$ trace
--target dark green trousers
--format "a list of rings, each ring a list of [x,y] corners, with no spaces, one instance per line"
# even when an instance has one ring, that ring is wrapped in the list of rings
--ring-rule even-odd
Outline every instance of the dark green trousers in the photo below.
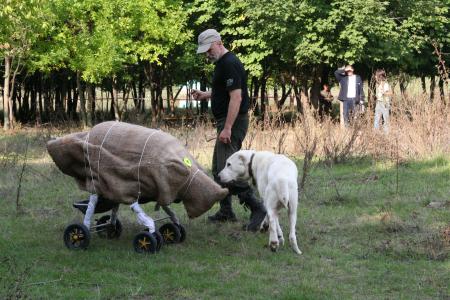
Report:
[[[225,144],[220,142],[218,138],[220,133],[223,129],[225,125],[225,119],[219,119],[216,126],[217,130],[217,137],[214,149],[212,164],[212,173],[216,182],[219,182],[218,174],[225,166],[226,160],[234,153],[241,149],[243,141],[246,135],[248,129],[249,123],[249,119],[247,114],[243,115],[238,115],[233,125],[231,132],[231,144]],[[231,195],[228,195],[226,198],[220,201],[220,209],[225,212],[229,212],[232,208],[231,203]]]

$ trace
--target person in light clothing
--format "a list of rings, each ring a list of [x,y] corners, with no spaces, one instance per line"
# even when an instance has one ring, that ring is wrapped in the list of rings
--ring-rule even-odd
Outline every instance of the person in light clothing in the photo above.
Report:
[[[359,75],[354,74],[354,69],[352,65],[348,65],[343,68],[340,68],[335,71],[335,76],[340,85],[340,90],[338,98],[343,104],[343,115],[344,123],[347,127],[350,121],[350,115],[355,111],[355,105],[360,105],[358,106],[364,107],[364,99],[365,97],[363,87],[363,81]]]
[[[375,71],[376,89],[375,88],[376,95],[376,102],[374,124],[374,128],[379,129],[381,117],[383,118],[383,128],[386,133],[389,131],[389,116],[390,104],[392,93],[391,88],[386,78],[386,74],[384,70],[380,69]]]

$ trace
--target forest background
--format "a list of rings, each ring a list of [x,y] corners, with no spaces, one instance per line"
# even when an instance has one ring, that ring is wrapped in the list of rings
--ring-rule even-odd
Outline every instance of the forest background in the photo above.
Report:
[[[193,107],[187,91],[194,86],[204,90],[208,88],[213,66],[206,62],[204,56],[196,55],[197,34],[208,28],[216,28],[222,35],[225,46],[238,55],[248,71],[252,105],[256,116],[265,117],[270,97],[274,107],[281,110],[289,103],[294,110],[303,111],[302,96],[317,109],[321,85],[326,82],[333,82],[332,71],[346,63],[354,64],[358,73],[370,84],[375,68],[385,68],[390,80],[404,94],[412,78],[421,78],[423,92],[429,89],[428,98],[448,102],[448,76],[444,59],[449,55],[450,27],[450,2],[446,0],[415,1],[411,0],[380,1],[376,0],[316,0],[312,1],[276,0],[269,1],[249,0],[238,1],[198,0],[190,1],[168,0],[127,1],[123,0],[3,0],[0,10],[0,44],[3,107],[3,129],[11,129],[17,124],[37,125],[71,120],[83,126],[90,126],[105,119],[128,120],[133,117],[153,125],[164,118],[176,115],[176,102],[181,97],[180,90],[187,96],[187,108]],[[207,111],[207,102],[196,106],[197,111],[183,110],[183,115],[202,114]],[[369,106],[373,101],[373,96],[369,88]]]

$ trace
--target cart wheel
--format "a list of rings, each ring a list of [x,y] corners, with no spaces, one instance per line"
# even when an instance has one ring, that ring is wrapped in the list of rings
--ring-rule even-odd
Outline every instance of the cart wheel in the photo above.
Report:
[[[154,238],[155,237],[157,244],[156,251],[159,252],[161,248],[164,243],[164,240],[162,236],[159,231],[155,231],[153,234]]]
[[[185,242],[184,241],[186,238],[186,231],[183,225],[179,224],[175,224],[178,228],[180,232],[180,238],[179,243]]]
[[[174,224],[172,223],[166,223],[159,228],[159,231],[163,237],[165,243],[170,244],[174,243],[178,243],[180,241],[181,235],[179,228]]]
[[[90,234],[89,229],[84,225],[79,223],[75,223],[67,226],[64,232],[64,242],[67,248],[71,250],[85,249],[88,247],[90,240]]]
[[[156,252],[157,246],[157,241],[155,237],[150,233],[146,231],[142,232],[141,232],[136,235],[133,241],[133,245],[136,252],[141,253],[146,253],[153,254]]]
[[[118,218],[114,227],[114,225],[109,223],[110,219],[110,215],[105,215],[98,219],[98,220],[96,224],[98,226],[104,224],[105,224],[105,226],[101,228],[102,227],[96,227],[98,228],[96,229],[101,231],[97,231],[98,236],[102,238],[112,239],[116,239],[119,238],[122,232],[122,227],[121,223]]]

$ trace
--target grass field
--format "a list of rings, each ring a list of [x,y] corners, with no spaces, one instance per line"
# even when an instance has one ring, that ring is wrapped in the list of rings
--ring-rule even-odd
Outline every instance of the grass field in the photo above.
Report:
[[[297,257],[286,244],[276,253],[271,253],[265,245],[268,241],[268,234],[242,232],[241,227],[249,214],[235,201],[234,205],[240,222],[220,225],[207,223],[206,217],[210,212],[194,220],[188,220],[181,204],[172,205],[187,230],[187,240],[181,244],[164,246],[157,255],[138,255],[132,248],[133,236],[141,230],[129,208],[124,205],[118,213],[125,230],[118,240],[105,240],[94,236],[87,251],[70,251],[64,246],[62,237],[65,226],[74,221],[81,221],[83,215],[71,207],[73,202],[88,197],[85,192],[79,191],[74,181],[60,172],[51,161],[45,151],[46,134],[30,135],[16,134],[0,138],[0,298],[65,299],[356,299],[450,299],[450,156],[440,156],[420,161],[404,161],[400,164],[390,160],[353,159],[329,168],[319,162],[313,164],[298,210],[298,239],[303,255]],[[157,216],[151,203],[142,207],[153,217]],[[281,220],[286,235],[287,216],[283,214]],[[430,202],[438,202],[437,208],[428,207]]]

